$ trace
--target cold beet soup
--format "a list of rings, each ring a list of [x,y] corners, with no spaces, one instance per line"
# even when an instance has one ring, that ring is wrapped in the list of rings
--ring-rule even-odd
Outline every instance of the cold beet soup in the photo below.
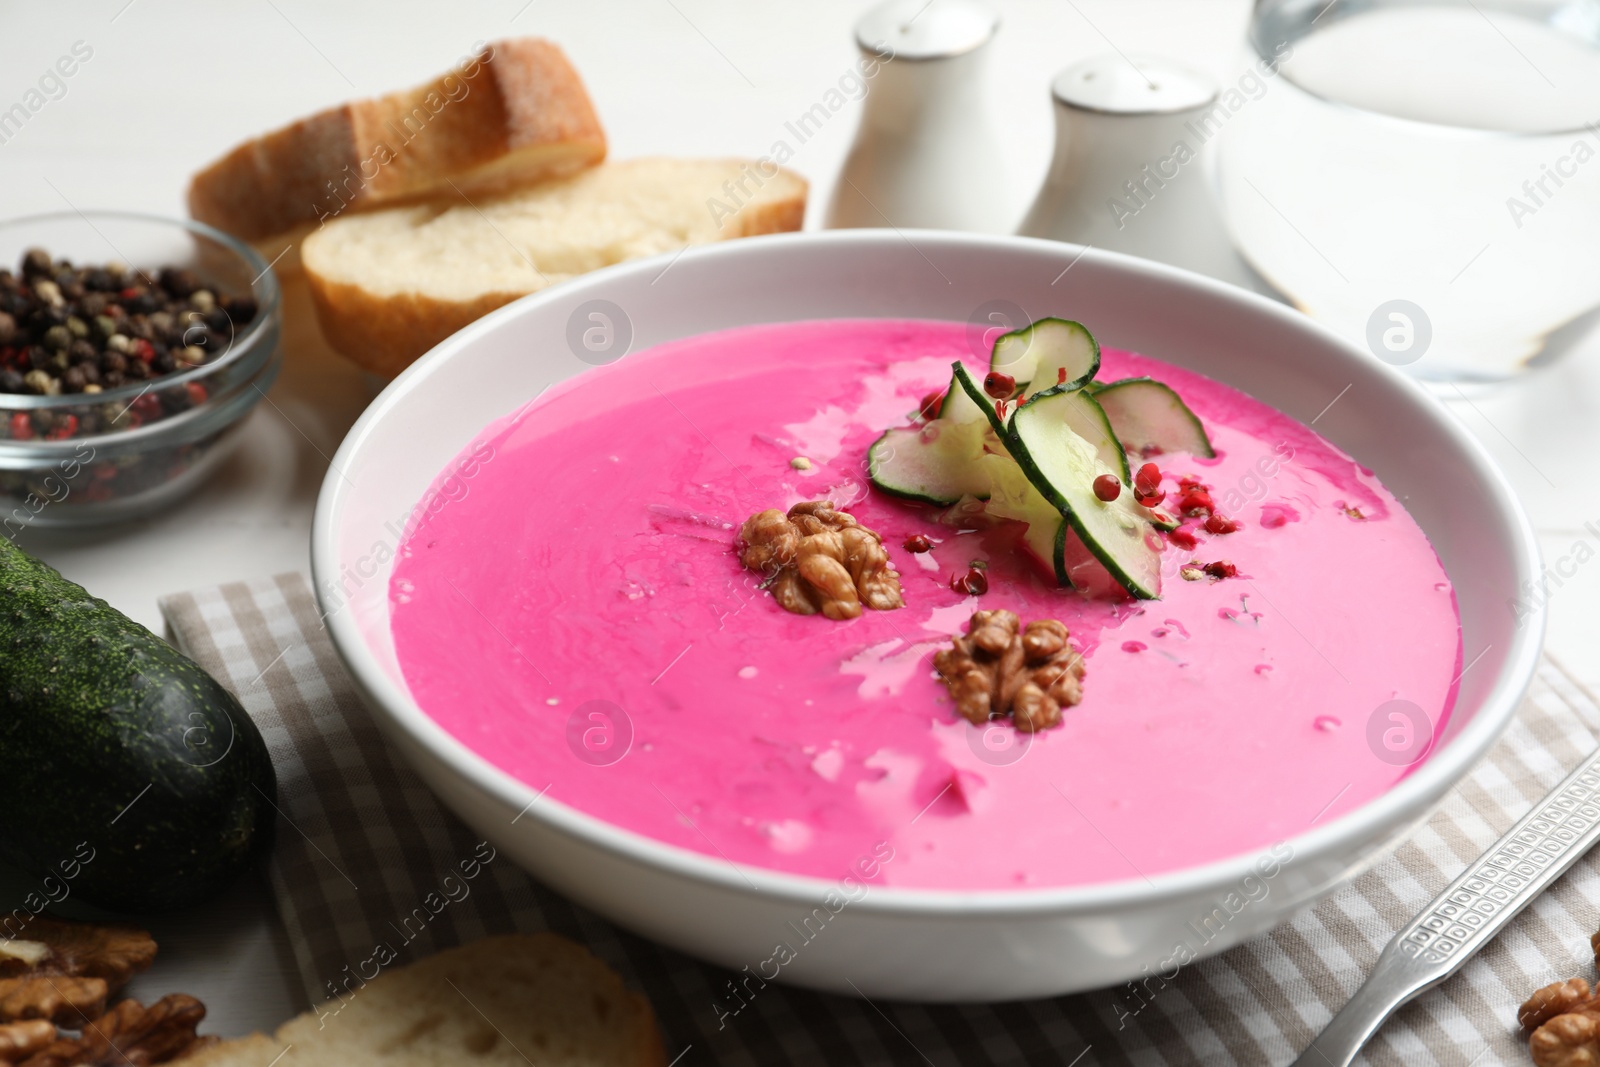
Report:
[[[872,856],[873,881],[906,888],[981,890],[1074,886],[1153,875],[1266,848],[1372,801],[1409,771],[1448,718],[1461,662],[1460,630],[1451,584],[1421,528],[1372,473],[1298,421],[1208,378],[1134,353],[1100,349],[1081,325],[1048,319],[975,355],[961,322],[843,320],[739,328],[664,344],[570,379],[484,431],[435,485],[445,504],[417,509],[391,580],[392,628],[404,677],[418,705],[466,747],[555,802],[654,840],[741,864],[834,880]],[[1399,760],[1369,744],[1368,719],[1393,702],[1420,710]]]

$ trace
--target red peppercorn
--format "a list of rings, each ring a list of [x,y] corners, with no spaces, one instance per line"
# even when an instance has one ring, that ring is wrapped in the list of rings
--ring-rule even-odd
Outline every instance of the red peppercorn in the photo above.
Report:
[[[1197,488],[1185,492],[1178,501],[1178,508],[1184,515],[1193,516],[1213,512],[1215,506],[1212,497],[1205,489]]]
[[[78,429],[79,421],[76,415],[68,413],[58,417],[58,420],[47,435],[50,440],[64,440],[73,437]]]
[[[31,421],[26,412],[16,412],[11,415],[9,422],[9,429],[10,437],[15,440],[29,440],[35,437]]]
[[[1236,577],[1238,573],[1236,566],[1226,559],[1206,564],[1203,568],[1207,574],[1214,578],[1221,579]]]
[[[135,339],[130,344],[130,354],[144,363],[149,363],[155,356],[154,346],[148,341],[141,339]]]
[[[1158,504],[1165,498],[1165,493],[1160,487],[1162,475],[1158,466],[1153,463],[1145,463],[1137,471],[1134,480],[1134,489],[1136,501],[1143,506],[1149,508]]]
[[[922,398],[919,408],[921,416],[925,419],[931,420],[939,417],[945,397],[945,391],[937,390],[927,394]]]
[[[160,401],[156,395],[146,392],[138,396],[129,406],[130,412],[144,420],[152,420],[160,416]]]
[[[915,554],[926,553],[933,547],[932,542],[928,537],[922,534],[913,534],[905,539],[903,546],[907,551]]]
[[[987,395],[998,400],[1010,399],[1015,390],[1015,377],[996,371],[990,371],[986,376],[984,382],[984,389]]]
[[[1198,540],[1190,529],[1184,528],[1168,531],[1167,536],[1170,543],[1187,550],[1192,550],[1197,546]]]
[[[1179,486],[1181,491],[1186,492],[1196,489],[1202,489],[1206,488],[1205,484],[1200,480],[1193,476],[1187,476],[1180,479]]]
[[[208,393],[205,385],[195,382],[189,382],[184,386],[191,405],[198,406],[204,403],[208,398]]]
[[[1096,497],[1103,502],[1111,502],[1116,500],[1120,495],[1122,488],[1121,481],[1113,474],[1102,474],[1094,479],[1093,488]]]
[[[1067,380],[1067,371],[1065,367],[1060,367],[1058,370],[1058,385],[1064,385]]]
[[[1204,527],[1208,533],[1219,535],[1229,534],[1236,531],[1240,528],[1237,522],[1219,514],[1214,513],[1205,520]]]
[[[982,595],[988,591],[988,579],[983,570],[974,566],[964,573],[952,576],[950,584],[953,591],[969,595]]]

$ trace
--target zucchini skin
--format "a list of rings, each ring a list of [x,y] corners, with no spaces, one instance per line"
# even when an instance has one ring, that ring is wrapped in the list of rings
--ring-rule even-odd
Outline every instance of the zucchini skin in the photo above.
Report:
[[[276,777],[264,741],[238,700],[204,670],[143,627],[4,539],[0,539],[0,839],[0,857],[37,878],[64,881],[71,896],[113,912],[167,911],[196,903],[220,892],[269,849],[275,822]]]

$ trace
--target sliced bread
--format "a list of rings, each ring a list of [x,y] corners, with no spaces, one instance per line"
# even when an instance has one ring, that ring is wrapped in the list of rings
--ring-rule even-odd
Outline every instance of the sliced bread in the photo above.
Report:
[[[457,191],[472,197],[575,172],[599,162],[607,152],[604,133],[579,75],[557,45],[539,38],[520,38],[486,44],[441,77],[410,90],[340,105],[240,145],[193,177],[187,196],[192,217],[257,244],[270,257],[320,220]]]
[[[667,1061],[649,1001],[625,988],[620,978],[584,948],[552,933],[487,938],[381,974],[344,996],[288,1021],[272,1036],[258,1034],[213,1046],[178,1062],[187,1067],[450,1067],[466,1063],[489,1067],[661,1067]]]
[[[805,212],[807,183],[797,175],[764,161],[646,159],[602,165],[567,179],[526,187],[494,199],[444,198],[435,203],[349,216],[330,222],[305,239],[301,254],[323,332],[333,347],[374,373],[394,375],[448,335],[501,305],[579,274],[626,260],[732,238],[799,229]]]

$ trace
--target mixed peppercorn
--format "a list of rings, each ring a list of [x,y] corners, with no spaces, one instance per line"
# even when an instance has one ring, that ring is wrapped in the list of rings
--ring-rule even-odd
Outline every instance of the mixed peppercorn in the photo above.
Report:
[[[81,266],[53,258],[41,248],[25,252],[18,271],[0,270],[0,394],[60,396],[75,393],[91,404],[95,394],[129,384],[152,382],[217,359],[259,312],[253,296],[220,294],[204,286],[190,271],[172,266],[150,273],[121,265]],[[205,386],[192,382],[186,388],[147,393],[132,404],[80,409],[75,413],[40,410],[12,412],[5,428],[10,439],[65,438],[135,426],[184,410],[207,399]]]

